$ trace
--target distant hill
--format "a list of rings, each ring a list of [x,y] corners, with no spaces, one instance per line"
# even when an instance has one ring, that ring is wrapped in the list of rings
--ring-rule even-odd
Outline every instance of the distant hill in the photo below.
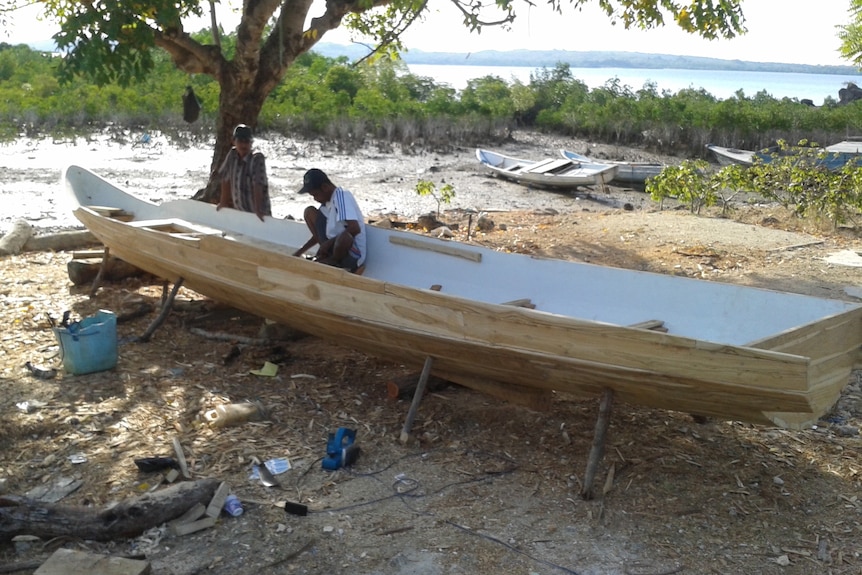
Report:
[[[528,50],[498,51],[489,50],[470,53],[426,52],[419,50],[411,50],[401,55],[404,63],[412,64],[499,66],[520,66],[538,68],[553,68],[559,63],[569,64],[572,68],[614,68],[749,71],[817,74],[859,74],[859,70],[853,66],[813,65],[759,62],[688,56],[608,51],[570,51],[554,50],[550,51]],[[351,60],[357,60],[369,52],[364,46],[320,42],[313,50],[319,54],[332,58],[345,56]]]

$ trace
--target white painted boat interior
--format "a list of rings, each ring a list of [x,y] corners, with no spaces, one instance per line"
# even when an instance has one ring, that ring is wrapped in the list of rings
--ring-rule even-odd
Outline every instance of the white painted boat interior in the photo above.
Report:
[[[662,320],[669,333],[720,344],[743,345],[859,307],[853,303],[721,283],[558,260],[503,253],[471,245],[368,226],[368,258],[363,277],[423,289],[440,284],[442,293],[472,300],[498,304],[528,298],[539,312],[624,326],[651,320]],[[268,242],[275,249],[289,255],[306,241],[309,233],[304,222],[269,218],[261,223],[254,215],[230,209],[216,211],[215,206],[192,200],[178,200],[159,205],[135,198],[83,168],[69,166],[62,177],[73,204],[118,208],[133,214],[136,221],[173,219],[179,223],[186,222],[201,232]]]

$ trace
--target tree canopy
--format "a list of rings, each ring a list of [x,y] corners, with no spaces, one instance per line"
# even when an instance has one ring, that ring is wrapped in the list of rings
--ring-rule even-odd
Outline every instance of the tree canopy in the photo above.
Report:
[[[843,56],[852,62],[858,67],[862,68],[862,0],[851,0],[849,9],[851,22],[843,26],[839,26],[839,31],[838,35],[842,43],[840,51]]]
[[[64,79],[81,74],[97,84],[116,82],[122,84],[146,74],[154,66],[153,50],[159,48],[167,52],[177,68],[189,74],[206,74],[216,79],[220,89],[213,168],[219,164],[230,148],[230,132],[235,123],[255,125],[265,99],[283,79],[286,71],[299,56],[309,51],[328,32],[343,25],[372,42],[376,50],[395,52],[404,48],[401,38],[404,31],[427,14],[429,0],[329,0],[324,4],[308,0],[242,0],[241,19],[235,31],[235,44],[228,46],[223,43],[214,0],[34,0],[43,7],[45,17],[58,23],[60,30],[53,39],[65,54],[60,70]],[[627,28],[649,29],[671,23],[706,38],[731,37],[746,32],[739,0],[546,0],[563,17],[577,18],[577,13],[584,5],[595,1],[611,19]],[[481,0],[449,0],[460,10],[466,30],[476,32],[487,26],[507,26],[515,20],[518,10],[532,5],[531,0],[496,0],[488,5]],[[193,34],[183,26],[190,16],[205,16],[209,13],[213,22],[209,34]],[[0,0],[0,16],[4,17],[27,0]]]

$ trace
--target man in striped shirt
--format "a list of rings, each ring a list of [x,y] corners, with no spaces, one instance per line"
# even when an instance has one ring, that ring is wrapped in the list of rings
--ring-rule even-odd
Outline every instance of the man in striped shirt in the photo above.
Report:
[[[233,146],[218,171],[221,181],[221,192],[217,210],[226,207],[253,213],[262,221],[265,215],[271,216],[271,207],[264,155],[259,152],[252,152],[252,129],[244,124],[238,124],[233,131]]]
[[[364,264],[366,257],[366,239],[364,218],[354,196],[348,190],[335,186],[323,171],[313,168],[305,173],[301,193],[309,193],[320,206],[309,206],[304,211],[304,219],[312,236],[294,255],[299,256],[313,246],[319,244],[314,260],[355,272]]]

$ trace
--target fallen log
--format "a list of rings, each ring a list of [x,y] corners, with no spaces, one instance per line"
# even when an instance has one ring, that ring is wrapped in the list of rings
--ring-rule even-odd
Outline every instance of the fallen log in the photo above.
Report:
[[[102,264],[102,260],[90,260],[72,259],[67,264],[67,269],[69,277],[74,285],[91,284],[98,274]],[[102,280],[111,281],[118,281],[129,277],[133,277],[143,275],[144,271],[114,256],[109,256],[103,271]]]
[[[33,535],[41,538],[68,537],[98,541],[106,541],[137,536],[149,529],[167,522],[180,516],[198,503],[208,505],[220,483],[218,479],[203,479],[192,482],[182,482],[102,510],[83,507],[46,503],[16,496],[0,496],[0,541],[8,541],[18,535]]]
[[[98,245],[100,243],[93,234],[87,230],[81,231],[69,231],[43,235],[31,236],[26,242],[23,247],[23,251],[66,251]]]

